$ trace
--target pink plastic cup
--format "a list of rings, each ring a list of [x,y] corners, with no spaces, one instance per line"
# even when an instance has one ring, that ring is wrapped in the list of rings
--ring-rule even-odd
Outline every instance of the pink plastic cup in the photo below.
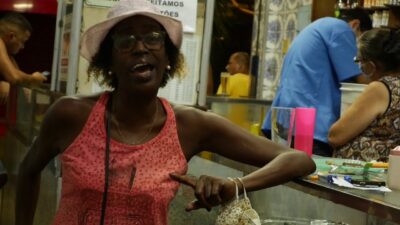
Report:
[[[310,157],[312,154],[314,134],[315,121],[316,113],[316,109],[314,108],[307,108],[299,107],[295,109],[295,129],[294,148],[298,150],[306,152]]]

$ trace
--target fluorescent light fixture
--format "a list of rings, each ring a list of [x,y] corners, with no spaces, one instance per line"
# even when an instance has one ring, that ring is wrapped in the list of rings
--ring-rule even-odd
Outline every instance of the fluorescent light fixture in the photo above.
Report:
[[[33,5],[32,3],[17,3],[12,6],[16,9],[30,9],[34,6]]]

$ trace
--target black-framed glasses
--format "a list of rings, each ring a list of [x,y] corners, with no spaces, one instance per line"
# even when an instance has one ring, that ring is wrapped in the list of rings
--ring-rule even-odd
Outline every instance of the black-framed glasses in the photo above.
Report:
[[[115,35],[112,37],[114,42],[113,44],[115,49],[122,52],[128,52],[132,50],[133,48],[137,43],[137,41],[141,41],[148,50],[160,50],[163,45],[164,47],[166,33],[163,31],[154,31],[141,36],[137,35]]]

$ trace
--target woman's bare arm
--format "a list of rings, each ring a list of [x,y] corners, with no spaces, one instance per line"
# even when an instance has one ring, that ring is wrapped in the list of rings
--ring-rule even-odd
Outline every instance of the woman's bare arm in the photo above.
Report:
[[[358,135],[368,127],[372,123],[374,119],[381,115],[385,112],[389,105],[389,92],[386,86],[382,82],[374,81],[368,85],[361,95],[354,101],[341,117],[341,118],[332,125],[329,131],[328,138],[330,144],[334,147],[342,146],[347,143]]]

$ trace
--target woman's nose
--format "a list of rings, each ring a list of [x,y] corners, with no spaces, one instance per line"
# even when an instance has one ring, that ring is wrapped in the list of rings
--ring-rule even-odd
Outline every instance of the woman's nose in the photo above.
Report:
[[[133,47],[132,52],[136,53],[141,52],[148,52],[149,50],[144,43],[143,40],[137,40]]]

